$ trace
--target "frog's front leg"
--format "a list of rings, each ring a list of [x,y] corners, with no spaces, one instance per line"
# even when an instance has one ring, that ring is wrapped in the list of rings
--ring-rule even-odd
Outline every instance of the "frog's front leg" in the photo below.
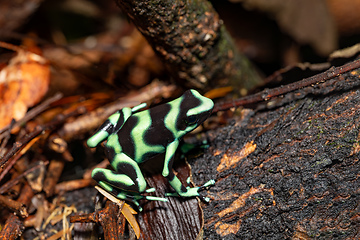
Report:
[[[146,107],[146,103],[142,103],[142,104],[136,106],[132,108],[130,108],[126,107],[118,111],[110,116],[99,128],[93,135],[93,136],[88,139],[87,144],[90,147],[96,147],[99,143],[103,141],[110,135],[118,131],[132,114]]]
[[[130,117],[132,113],[132,109],[128,108],[123,108],[110,116],[99,128],[87,141],[87,145],[90,147],[95,147],[100,143],[105,140],[108,136],[112,134],[122,127],[126,120]]]
[[[199,194],[199,190],[209,186],[214,185],[215,181],[211,180],[206,183],[202,186],[198,187],[185,187],[173,172],[172,169],[175,153],[177,149],[179,144],[179,140],[175,140],[167,146],[166,150],[164,166],[163,170],[162,175],[167,178],[171,186],[172,186],[179,196],[186,197],[202,197],[203,199],[204,200],[208,202],[209,200],[208,198],[204,198]],[[174,196],[174,194],[168,193],[167,196]]]

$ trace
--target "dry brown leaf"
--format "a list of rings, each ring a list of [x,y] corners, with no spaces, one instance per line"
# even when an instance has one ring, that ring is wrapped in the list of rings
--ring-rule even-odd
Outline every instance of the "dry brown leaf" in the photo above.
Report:
[[[18,120],[24,117],[28,108],[33,106],[41,100],[41,99],[46,93],[48,89],[50,77],[50,70],[48,62],[46,59],[39,55],[22,49],[12,45],[12,49],[17,49],[17,55],[10,60],[9,64],[0,71],[0,129],[1,129],[8,125],[13,119]],[[0,46],[7,47],[7,43],[2,43]]]

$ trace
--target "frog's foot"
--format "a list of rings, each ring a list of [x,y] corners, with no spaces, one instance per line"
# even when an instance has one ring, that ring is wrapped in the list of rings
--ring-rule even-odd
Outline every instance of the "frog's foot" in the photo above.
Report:
[[[168,201],[166,198],[153,196],[147,196],[143,195],[140,193],[136,193],[124,191],[120,191],[118,190],[116,195],[115,195],[117,198],[131,202],[137,207],[140,212],[142,211],[142,209],[138,201],[142,199],[145,199],[151,201],[161,201],[166,202]],[[156,190],[154,188],[150,188],[150,189],[145,190],[146,193],[153,192]]]
[[[162,197],[148,196],[143,196],[144,199],[152,201],[160,201],[165,202],[169,201],[167,199]]]
[[[215,185],[215,181],[216,180],[212,179],[210,180],[198,188],[200,188],[200,190],[205,189],[211,186]]]
[[[127,194],[125,199],[133,203],[137,207],[140,212],[143,210],[138,201],[141,199],[145,199],[151,201],[158,201],[167,202],[168,200],[166,198],[153,196],[146,196],[139,194],[131,195]]]
[[[202,200],[209,203],[210,199],[209,197],[205,197],[200,194],[199,191],[201,191],[215,184],[215,180],[212,179],[210,180],[201,186],[197,187],[186,187],[186,188],[185,192],[183,189],[181,192],[170,193],[166,193],[165,196],[173,196],[190,197],[198,197]],[[187,180],[188,184],[190,182],[189,177]]]
[[[146,189],[145,192],[147,193],[151,193],[156,191],[156,189],[154,188],[148,188],[150,189]]]
[[[165,198],[161,197],[150,196],[146,196],[141,194],[138,194],[138,199],[144,199],[152,201],[161,201],[166,202],[169,201]],[[154,188],[150,188],[145,190],[145,193],[152,193],[156,191],[156,189]]]

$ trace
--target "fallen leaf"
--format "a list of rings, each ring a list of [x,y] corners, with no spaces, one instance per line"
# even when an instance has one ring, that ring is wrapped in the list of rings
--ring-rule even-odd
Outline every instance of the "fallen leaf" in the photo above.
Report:
[[[10,60],[8,65],[1,69],[0,74],[0,130],[11,123],[12,119],[18,120],[24,117],[28,108],[33,106],[41,100],[41,99],[46,93],[48,89],[50,77],[50,69],[48,61],[40,55],[27,51],[19,47],[13,46],[6,43],[0,42],[0,47],[9,48],[17,51],[17,55]]]

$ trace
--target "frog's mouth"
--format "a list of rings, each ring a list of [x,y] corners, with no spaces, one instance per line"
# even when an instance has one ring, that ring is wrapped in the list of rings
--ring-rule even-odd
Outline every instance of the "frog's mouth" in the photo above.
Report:
[[[207,111],[200,114],[199,115],[199,119],[197,125],[199,125],[203,123],[211,114],[212,112],[212,107],[211,109]]]

